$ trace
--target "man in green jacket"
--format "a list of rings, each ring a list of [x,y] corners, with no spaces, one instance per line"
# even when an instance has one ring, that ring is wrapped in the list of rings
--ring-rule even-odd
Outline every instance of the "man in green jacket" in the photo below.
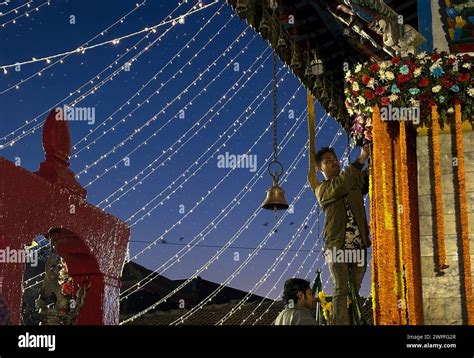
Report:
[[[347,303],[349,291],[349,275],[351,274],[354,282],[355,290],[359,291],[367,267],[367,248],[371,245],[364,205],[363,197],[368,191],[368,175],[366,170],[362,170],[370,152],[369,145],[364,145],[358,158],[341,173],[339,161],[333,149],[328,147],[320,149],[314,156],[315,167],[323,173],[325,180],[321,182],[317,179],[314,167],[310,157],[310,171],[308,177],[309,182],[325,215],[324,232],[323,231],[325,257],[330,273],[333,284],[333,325],[350,325],[349,313]]]

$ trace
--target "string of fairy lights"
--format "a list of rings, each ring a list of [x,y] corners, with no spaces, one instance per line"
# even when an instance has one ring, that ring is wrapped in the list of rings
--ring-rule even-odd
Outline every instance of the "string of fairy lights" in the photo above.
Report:
[[[186,144],[202,130],[204,130],[212,121],[212,119],[219,115],[220,111],[224,108],[226,104],[230,102],[238,91],[244,85],[251,80],[253,75],[258,72],[258,68],[263,68],[268,56],[267,56],[255,71],[248,70],[244,71],[242,76],[234,84],[206,113],[201,119],[195,122],[193,126],[187,131],[170,147],[162,153],[162,155],[156,158],[142,170],[128,181],[127,181],[118,189],[101,201],[100,204],[106,203],[105,208],[109,207],[114,203],[124,196],[124,195],[132,190],[135,190],[137,185],[141,185],[146,178],[158,168],[171,160],[172,156],[176,154],[176,152],[183,148]],[[242,116],[250,112],[250,114],[245,117],[245,120],[240,120],[241,117],[228,126],[225,131],[220,134],[219,139],[226,138],[224,142],[220,146],[212,155],[202,162],[201,166],[190,175],[187,175],[193,167],[198,164],[200,160],[210,152],[212,147],[206,149],[206,151],[181,174],[166,189],[170,190],[177,182],[181,177],[186,179],[181,184],[177,185],[174,191],[163,200],[152,208],[148,209],[149,205],[157,199],[151,200],[142,208],[131,215],[127,220],[128,221],[134,219],[143,211],[145,212],[142,216],[132,223],[131,226],[135,225],[153,212],[157,207],[162,205],[167,200],[175,193],[179,190],[182,189],[184,184],[193,177],[198,170],[206,165],[225,145],[245,123],[248,119],[252,117],[261,104],[265,102],[269,94],[263,95],[264,92],[268,86],[267,84],[255,99],[256,101],[260,96],[262,99],[258,106],[251,112],[252,108],[250,105],[242,115]],[[171,24],[167,31],[177,24],[181,24],[185,22],[185,17],[211,6],[217,3],[219,1],[215,1],[206,5],[201,2],[194,6],[191,11],[183,15],[164,21],[162,25],[158,24],[140,31],[137,31],[109,41],[104,41],[94,44],[88,44],[96,37],[85,43],[85,46],[81,46],[76,50],[41,58],[33,58],[32,60],[8,65],[0,66],[0,69],[3,69],[6,74],[8,69],[19,64],[20,65],[24,65],[44,61],[48,64],[51,64],[51,61],[61,57],[61,56],[65,57],[70,56],[76,53],[84,53],[97,47],[113,44],[119,44],[121,40],[140,34],[153,32],[158,27]],[[275,267],[281,263],[284,258],[302,234],[302,227],[306,226],[308,221],[312,218],[315,213],[318,206],[315,204],[306,217],[302,224],[298,228],[296,232],[292,237],[290,241],[267,271],[251,290],[246,297],[250,297],[251,293],[252,292],[262,286],[270,276],[272,272],[275,272]],[[186,247],[179,252],[186,251],[186,253],[180,256],[179,253],[175,255],[163,265],[160,267],[163,268],[172,259],[172,264],[167,266],[164,270],[160,271],[160,274],[167,270],[176,263],[180,262],[183,256],[187,253],[206,237],[210,232],[216,228],[219,223],[227,217],[228,212],[224,215],[219,215],[225,212],[224,208],[216,218],[217,219],[211,221],[207,227],[198,235],[194,237],[195,243],[186,245]],[[130,118],[132,113],[142,106],[150,102],[145,100],[141,102],[130,112],[115,124],[107,130],[103,130],[102,134],[92,140],[88,142],[90,137],[92,136],[92,132],[95,132],[102,128],[99,126],[89,133],[78,142],[76,144],[75,149],[76,151],[74,155],[77,159],[78,154],[86,150],[90,149],[90,147],[98,142],[98,140],[111,131],[118,125],[125,122],[126,118]],[[180,289],[190,282],[201,272],[208,269],[209,266],[218,260],[220,255],[244,232],[255,219],[256,215],[252,215],[248,219],[245,224],[241,226],[235,235],[221,248],[218,251],[207,263],[197,270],[195,274],[183,283]],[[263,248],[266,243],[273,234],[273,230],[279,227],[289,213],[285,212],[275,225],[271,231],[267,234],[262,242],[237,269],[218,287],[223,287],[235,278],[255,256],[258,256],[258,252]],[[143,125],[135,129],[135,131],[123,141],[113,147],[115,149],[124,147],[126,143],[134,137],[134,135],[147,127],[149,122],[157,119],[159,114],[164,112],[175,100],[181,100],[181,95],[179,95],[164,107]],[[102,155],[94,161],[86,165],[82,170],[78,172],[78,177],[83,174],[87,174],[90,169],[96,166],[108,156],[112,153],[115,153],[115,150],[111,150]],[[283,182],[286,182],[289,176],[296,168],[296,166],[304,155],[304,151],[307,150],[307,142],[298,155],[300,157],[295,159],[284,176]],[[213,296],[204,300],[178,320],[174,324],[182,323],[195,312],[201,308],[207,303],[211,301]],[[165,230],[164,234],[161,235],[150,244],[128,261],[133,259],[147,251],[162,240],[166,234],[172,230],[175,226],[173,226],[169,229]],[[86,186],[86,187],[91,185],[114,169],[117,169],[117,165],[124,159],[121,159],[110,167],[105,169],[100,175],[98,173]],[[102,123],[104,127],[106,122],[113,120],[114,116],[127,105],[128,106],[134,98],[139,96],[141,90],[139,90],[127,101],[122,104],[117,111],[113,112],[113,114]],[[231,171],[211,190],[209,190],[207,194],[197,201],[196,204],[186,215],[193,213],[193,210],[209,197],[211,193],[215,190],[232,171]],[[120,299],[125,299],[152,280],[150,278],[147,282],[144,278],[143,282],[139,283],[134,287],[128,289],[128,291],[123,292],[124,296]],[[248,298],[244,298],[229,312],[217,323],[222,324],[235,313],[237,309],[246,302]],[[217,76],[205,87],[199,93],[199,94],[186,104],[183,109],[186,109],[192,105],[195,99],[205,93],[210,84],[217,80],[218,76]],[[183,67],[190,66],[193,59],[196,58],[203,48],[198,52],[196,52],[189,62],[187,62],[184,66],[168,79],[168,81],[175,80],[177,75],[180,74]],[[155,303],[144,311],[143,311],[121,323],[123,324],[132,321],[150,310],[155,308],[159,303]],[[297,253],[291,260],[284,272],[285,274],[294,260],[295,260],[311,232],[311,229],[304,239],[300,247],[298,248]],[[298,201],[309,185],[305,184],[294,198],[292,202],[292,205]],[[179,57],[181,53],[185,48],[189,48],[188,46],[199,33],[195,33],[192,39],[184,46],[181,49],[170,61],[170,64],[177,57]],[[259,174],[253,177],[257,179],[255,181],[251,186],[247,185],[243,188],[244,194],[250,191],[252,186],[256,184],[259,179],[263,177],[263,174]],[[3,139],[6,139],[14,135],[34,121],[30,121],[26,124],[5,136]],[[102,79],[100,87],[98,86],[91,87],[86,93],[89,94],[93,94],[105,83]],[[234,208],[241,203],[237,196],[227,205],[231,205]],[[270,126],[269,125],[247,153],[250,153],[251,150],[265,134],[269,130]],[[86,98],[84,93],[74,100],[78,102],[70,102],[74,105]],[[146,145],[151,138],[156,136],[156,131],[138,146]],[[168,151],[172,154],[166,158],[162,162],[155,166],[159,159],[163,157]],[[151,41],[144,49],[140,51],[140,54],[147,50],[157,42]],[[295,134],[288,132],[286,138],[285,146]],[[211,71],[203,71],[196,79],[198,83],[202,78],[205,73]],[[304,111],[298,120],[293,125],[297,125],[295,132],[301,124],[300,120],[304,113]],[[269,295],[275,289],[276,285],[281,279],[283,277],[283,273],[268,294]],[[17,143],[19,139],[24,138],[21,137],[17,140],[6,142],[10,146]],[[201,126],[201,122],[212,112],[212,116]],[[255,60],[254,64],[263,59],[263,54],[267,49]],[[191,86],[197,85],[192,83],[180,94],[184,95]],[[248,72],[248,76],[245,82],[239,87],[239,81],[246,77]],[[32,133],[32,127],[28,130],[23,132],[20,136],[28,133]],[[146,83],[142,89],[146,87],[150,83],[157,78],[153,78]],[[231,60],[219,75],[233,63]],[[342,134],[340,129],[334,139],[338,138]],[[175,224],[178,225],[187,217],[185,216]],[[174,119],[180,113],[176,113],[167,123],[170,123],[171,119]],[[25,284],[34,281],[35,278],[32,278],[25,282]],[[174,291],[167,296],[168,298],[180,290]],[[225,56],[227,50],[225,50],[218,58]],[[146,175],[144,175],[145,171],[151,168],[151,171]],[[227,94],[231,91],[234,94],[227,98]],[[154,75],[156,76],[163,73],[163,69],[158,73]],[[234,13],[227,23],[228,25],[234,16]],[[80,147],[78,145],[84,142],[88,143]],[[153,96],[159,93],[157,89],[152,95]],[[9,90],[17,87],[16,85],[9,87]],[[131,153],[132,154],[138,149],[136,146]],[[35,284],[25,287],[25,290],[35,285]],[[294,99],[297,91],[300,89],[300,86],[292,97]],[[158,269],[151,274],[157,275]],[[220,108],[216,110],[213,108],[220,105]],[[154,198],[159,198],[164,191]],[[138,184],[130,185],[137,180]],[[211,19],[204,25],[206,26],[210,23]],[[282,140],[281,148],[285,147]],[[118,66],[118,60],[113,62]],[[284,109],[282,109],[279,114],[284,113]],[[319,215],[317,221],[312,225],[314,226],[319,220]],[[39,247],[38,250],[45,247],[47,245]],[[212,39],[219,35],[217,32]],[[212,16],[219,16],[218,12]],[[211,64],[208,69],[216,65]],[[286,107],[292,101],[290,101],[284,106]],[[197,130],[193,130],[195,126],[199,128]],[[266,163],[272,158],[268,157]],[[127,186],[131,186],[128,189],[124,190]],[[109,79],[113,78],[113,76],[109,75]],[[310,252],[313,252],[314,245]],[[39,72],[38,76],[41,76],[41,72]],[[257,209],[257,214],[261,211]],[[122,68],[116,71],[123,70],[123,66]],[[193,134],[187,137],[189,133]],[[109,202],[112,197],[113,201]],[[236,39],[240,40],[240,36]],[[239,51],[239,55],[243,52]],[[176,144],[177,148],[173,148]],[[1,150],[4,146],[0,146]],[[142,174],[145,177],[141,178]],[[248,45],[244,48],[247,49]],[[218,222],[215,221],[219,218]],[[187,1],[183,1],[184,4]],[[138,57],[134,57],[135,60]],[[230,132],[230,135],[226,134]],[[246,195],[242,195],[243,198]],[[49,4],[50,1],[46,2]],[[127,54],[129,50],[127,49]],[[282,77],[281,81],[283,81]]]
[[[133,12],[137,10],[137,8],[145,4],[145,0],[143,3],[137,4],[135,8],[122,17],[113,24],[99,34],[103,35],[111,28],[118,23],[123,23],[127,16],[129,16]],[[209,24],[214,16],[221,15],[218,10],[206,23],[200,30],[198,33],[203,30],[203,28]],[[187,0],[183,0],[165,19],[172,16],[172,15],[182,4],[187,3]],[[189,43],[194,40],[197,34],[193,38],[193,39],[188,42],[174,57],[179,56],[182,51],[185,47],[189,47]],[[44,273],[40,274],[35,276],[26,281],[25,280],[25,284],[35,279],[44,275]],[[41,282],[40,280],[34,284],[25,288],[24,290],[32,287]],[[49,242],[47,245],[41,246],[36,250],[40,250],[44,248],[49,246]],[[88,43],[98,36],[97,35],[87,42]],[[221,10],[223,5],[218,9]],[[232,13],[231,20],[234,16]],[[8,135],[3,138],[6,138],[10,135]],[[156,74],[154,78],[156,80]],[[229,20],[227,23],[231,22]],[[129,50],[127,48],[127,53]],[[13,132],[9,134],[11,135],[13,133]],[[163,67],[161,71],[162,73]]]
[[[257,107],[251,114],[255,114],[255,110],[259,108]],[[247,120],[249,117],[250,116],[247,116]],[[261,95],[257,96],[258,97]],[[147,214],[146,212],[145,214]],[[293,95],[293,97],[294,97],[294,96]],[[252,101],[252,103],[253,103],[253,102]]]
[[[232,239],[224,245],[222,249],[217,252],[208,262],[208,263],[196,271],[190,278],[186,280],[175,289],[156,302],[150,306],[129,318],[126,319],[119,324],[123,325],[132,322],[139,317],[146,313],[155,308],[160,304],[164,302],[170,297],[179,291],[190,282],[196,278],[200,273],[208,269],[209,265],[211,264],[219,258],[219,254],[229,246]],[[281,223],[288,214],[287,210],[273,227],[263,240],[252,253],[248,257],[255,256],[256,251],[261,248],[272,235],[272,233]],[[305,183],[300,190],[294,199],[292,200],[290,205],[295,205],[301,197],[306,188],[307,184]],[[237,269],[230,277],[234,278],[238,274]],[[248,258],[246,258],[242,265],[248,263]],[[201,303],[194,307],[195,308],[203,305],[202,301]],[[210,302],[210,300],[206,300],[204,304]],[[186,314],[185,314],[181,318],[185,318]]]
[[[239,275],[249,262],[256,256],[258,256],[258,253],[268,241],[276,232],[286,218],[289,214],[289,212],[285,211],[280,218],[271,229],[265,237],[260,243],[246,258],[240,265],[238,268],[234,270],[222,284],[227,284],[232,281],[235,277]],[[184,314],[172,324],[180,324],[195,312],[203,307],[207,304],[211,302],[213,298],[217,294],[216,290],[208,296],[202,301]],[[290,205],[294,207],[301,197],[307,188],[307,183],[305,182],[296,196],[293,200]],[[123,323],[130,321],[132,321],[140,316],[145,310],[124,321]],[[178,287],[180,289],[184,287],[184,283]],[[154,304],[148,308],[153,307],[154,309]],[[227,244],[222,248],[226,248]],[[202,272],[202,268],[198,271]],[[263,209],[258,208],[259,211]],[[217,254],[212,258],[216,257]]]
[[[281,252],[277,258],[267,271],[254,286],[244,297],[241,301],[234,306],[217,324],[220,325],[247,301],[255,290],[262,286],[275,269],[279,262],[281,262],[293,244],[299,236],[298,233],[307,223],[309,219],[307,217],[301,224],[296,233],[292,237],[286,246]],[[205,301],[210,302],[226,285],[232,281],[232,277],[229,277],[205,299],[201,303]],[[198,304],[184,315],[174,322],[183,323],[185,319],[191,316],[198,310],[204,306],[204,304]],[[340,128],[332,140],[331,145],[334,145],[337,140],[340,136],[341,130]],[[302,149],[303,152],[298,153],[298,157],[303,158],[303,153],[307,152],[307,146]],[[312,216],[312,212],[316,209],[317,205],[315,205],[308,215],[308,216]],[[195,311],[195,307],[199,307]]]
[[[212,230],[216,229],[219,223],[227,217],[240,202],[252,189],[259,179],[263,178],[265,166],[270,161],[271,157],[270,155],[265,162],[237,195],[221,211],[216,217],[211,220],[209,224],[182,249],[163,264],[141,280],[121,293],[123,299],[127,298],[130,294],[134,292],[140,287],[145,285],[156,277],[158,272],[162,273],[171,267],[180,259],[188,253],[201,242],[205,240],[206,236],[210,234]],[[293,137],[294,132],[298,129],[302,122],[301,119],[304,114],[302,114],[295,122],[292,128],[287,133],[283,139],[281,145],[282,150],[286,146]],[[161,236],[153,241],[136,255],[129,260],[129,261],[134,259],[148,250],[165,236]],[[195,207],[194,207],[188,211],[189,216],[194,211]],[[179,225],[182,219],[171,226],[172,227]],[[230,175],[231,171],[236,168],[232,168],[226,176]],[[219,183],[220,185],[226,177],[222,178]],[[255,182],[251,184],[253,180]],[[210,230],[206,232],[209,228]]]
[[[170,25],[184,24],[186,17],[198,12],[202,11],[218,3],[220,0],[215,0],[210,3],[205,5],[201,2],[200,2],[184,15],[181,15],[172,19],[164,21],[149,27],[115,38],[115,39],[103,41],[95,44],[79,47],[72,50],[59,53],[38,58],[33,58],[30,60],[22,61],[18,61],[14,63],[0,66],[0,70],[4,71],[8,69],[19,65],[21,66],[38,62],[42,62],[64,56],[69,54],[80,53],[84,53],[89,50],[112,44],[119,44],[123,40],[133,37],[137,35],[155,30],[165,25],[172,24]]]
[[[303,227],[304,227],[315,212],[318,207],[318,203],[315,204],[306,218],[300,226],[296,234],[292,238],[288,244],[281,252],[275,260],[273,264],[269,267],[265,273],[260,279],[236,305],[232,307],[232,309],[217,322],[216,325],[221,325],[246,303],[253,293],[262,286],[273,272],[275,272],[275,268],[281,263],[301,233]],[[272,287],[260,304],[265,300],[276,287],[276,286],[280,281],[288,270],[302,248],[310,233],[308,233],[296,252],[292,257],[278,279],[274,282]],[[332,146],[338,137],[337,135],[333,140]],[[319,222],[319,215],[315,222]]]
[[[260,106],[270,94],[270,90],[262,99],[262,100],[256,108],[241,121],[240,119],[245,113],[244,111],[225,131],[220,134],[218,139],[210,146],[179,175],[171,183],[171,184],[155,196],[146,204],[125,220],[128,222],[136,217],[140,211],[144,211],[149,204],[155,201],[174,185],[180,179],[184,178],[184,181],[180,183],[175,190],[168,194],[165,200],[154,206],[154,208],[161,205],[180,189],[191,179],[217,155],[238,132],[246,123],[249,119],[253,117]],[[132,186],[123,192],[105,207],[106,208],[111,207],[111,205],[132,190],[136,189],[137,185],[142,185],[145,179],[153,174],[160,166],[164,166],[167,160],[171,160],[171,156],[165,160],[165,161],[151,169],[151,170],[148,174],[141,178],[137,184]],[[207,159],[203,160],[203,157],[217,145],[222,138],[226,138],[219,146]],[[255,145],[260,141],[265,133],[269,130],[270,124],[267,128],[256,141]],[[197,169],[190,173],[191,169],[201,163]],[[264,91],[262,91],[256,98],[254,101],[258,99]],[[175,153],[183,147],[181,146],[175,150],[177,151],[171,153]],[[136,221],[130,225],[133,226],[138,222]],[[122,190],[122,187],[116,190],[115,192]],[[181,145],[183,145],[192,138],[190,138]],[[291,98],[288,104],[289,106],[291,102]],[[265,88],[269,86],[269,82]],[[226,134],[231,131],[233,131],[229,134]]]
[[[227,50],[222,53],[201,73],[194,78],[194,80],[189,83],[181,93],[177,95],[142,125],[134,130],[133,133],[119,143],[115,145],[104,154],[94,161],[84,166],[85,167],[76,174],[76,178],[80,178],[81,175],[87,173],[90,169],[98,164],[112,154],[119,148],[123,147],[127,142],[131,140],[146,127],[155,121],[175,102],[181,99],[181,97],[189,91],[197,83],[203,79],[203,73],[210,72],[210,68],[214,66],[222,58],[223,58],[228,51]],[[192,100],[188,101],[186,105],[184,105],[182,109],[187,108],[192,104],[195,99],[203,94],[211,84],[215,82],[221,75],[231,64],[230,61],[222,71],[207,84]],[[237,43],[241,37],[245,35],[245,29],[234,41],[232,44]],[[161,127],[160,128],[162,129],[174,119],[172,118]],[[85,187],[89,186],[99,178],[95,177],[94,181],[90,181]],[[141,145],[145,145],[153,135],[151,135],[147,140],[143,141]],[[155,92],[147,98],[144,102],[156,94]],[[113,168],[122,161],[122,159],[114,165]],[[129,153],[125,155],[127,157],[131,154]],[[122,123],[123,119],[117,123]],[[114,130],[114,126],[109,130]],[[128,117],[132,117],[130,113]],[[159,133],[157,131],[152,134]],[[179,112],[175,115],[179,115]]]
[[[176,24],[176,23],[164,31],[164,33],[159,35],[157,41],[151,42],[138,54],[121,66],[106,78],[87,91],[74,100],[68,103],[68,106],[73,106],[88,97],[88,95],[95,93],[99,88],[125,70],[126,66],[125,65],[133,62],[150,48],[155,43],[160,41]],[[44,120],[38,123],[38,118],[39,119],[43,117],[51,109],[48,109],[31,120],[25,122],[25,124],[11,132],[2,138],[2,141],[9,137],[22,130],[22,133],[18,135],[14,138],[0,145],[0,149],[4,148],[8,146],[12,146],[20,140],[42,127]],[[151,35],[156,33],[156,29],[152,29],[137,42],[126,50],[126,52],[121,55],[109,65],[92,77],[77,89],[53,105],[53,108],[59,105],[76,93],[79,94],[83,88],[90,84],[94,84],[94,80],[98,80],[105,71],[112,68],[114,64],[118,65],[118,61],[129,53],[133,49],[137,49],[136,46]],[[182,1],[160,24],[162,26],[171,15],[186,1]],[[24,127],[33,123],[37,123],[31,128],[27,130],[23,130]],[[189,15],[191,10],[187,13],[180,16],[185,17]],[[41,76],[41,71],[39,71],[37,75]],[[46,61],[51,61],[51,59],[47,59]],[[20,63],[14,65],[16,66]]]
[[[157,199],[164,192],[174,185],[178,179],[186,177],[185,181],[180,186],[180,188],[192,177],[214,157],[239,130],[253,116],[260,106],[270,94],[270,90],[255,109],[241,121],[240,120],[246,112],[244,110],[242,113],[225,131],[220,134],[218,139],[210,146],[180,175],[166,188],[160,193],[154,197],[153,201]],[[199,129],[203,129],[207,124],[212,122],[212,120],[220,111],[215,111],[213,116],[189,138],[183,142],[181,138],[179,139],[159,156],[159,157],[154,159],[145,169],[151,168],[151,171],[138,182],[139,185],[143,184],[144,180],[155,172],[160,167],[164,166],[167,161],[171,160],[172,155],[176,155],[183,146],[192,139],[195,135],[199,134]],[[199,164],[202,159],[214,146],[218,144],[220,139],[225,137],[227,139],[199,166],[199,168],[190,175],[188,174],[192,167]],[[131,190],[135,190],[137,185],[132,186],[123,192],[123,187],[130,183],[127,180],[124,185],[111,194],[112,195],[122,190],[122,193],[105,207],[106,208],[111,207],[114,202],[119,200]],[[153,167],[153,164],[157,162],[159,158],[168,151],[171,151],[171,155],[161,163]],[[270,81],[252,102],[251,105],[262,95],[264,90],[272,83]],[[147,205],[146,205],[126,220],[133,219],[138,212],[145,209]],[[139,176],[145,171],[143,169],[139,174],[132,178],[137,181]],[[107,202],[110,196],[100,202],[98,206],[105,201]],[[173,147],[178,143],[182,144],[177,148]],[[230,134],[226,135],[230,130],[234,131]],[[198,122],[202,121],[202,117],[197,121]],[[235,95],[239,92],[237,91],[232,95]],[[284,77],[280,80],[280,81],[284,81]],[[290,98],[290,103],[292,99]]]
[[[184,219],[185,219],[194,212],[197,207],[203,203],[206,199],[208,197],[215,191],[216,191],[225,180],[228,177],[233,173],[233,171],[237,169],[237,165],[228,171],[226,175],[205,194],[201,199],[196,202],[194,206],[190,209],[175,223],[170,227],[163,232],[165,233],[158,237],[150,244],[133,256],[130,260],[136,259],[146,251],[148,250],[160,240],[162,240],[169,232],[182,223]],[[247,151],[244,155],[249,155],[252,149],[257,145],[259,140],[263,137],[268,130],[268,126],[267,129],[261,134],[259,138]]]
[[[4,94],[14,89],[19,89],[21,85],[38,76],[40,76],[46,71],[53,68],[59,63],[63,64],[65,59],[66,59],[72,55],[66,55],[53,62],[49,59],[45,60],[47,65],[40,70],[10,86],[5,89],[0,91],[0,95]],[[137,3],[132,10],[131,10],[117,20],[106,28],[98,33],[87,41],[79,46],[87,46],[90,42],[94,40],[100,36],[105,36],[105,34],[114,27],[119,24],[123,24],[125,20],[139,9],[146,4],[146,0],[144,0],[140,3]],[[168,17],[174,13],[183,3],[182,1],[173,11]],[[16,130],[17,131],[28,124],[26,124]],[[0,139],[2,140],[9,136],[4,137]]]
[[[16,7],[6,12],[0,11],[0,18],[5,16],[13,12],[15,12],[15,14],[18,14],[19,11],[18,10],[26,6],[30,9],[31,5],[34,1],[35,0],[28,0],[27,2]],[[0,5],[8,5],[8,1],[3,1],[5,2],[0,2]]]
[[[157,72],[131,96],[125,101],[107,118],[98,126],[90,131],[87,135],[74,144],[72,148],[74,153],[73,157],[77,159],[77,155],[83,150],[78,148],[78,145],[84,141],[87,141],[89,137],[103,126],[105,126],[108,121],[112,119],[115,114],[122,110],[125,106],[130,105],[131,101],[136,97],[150,84],[154,81],[158,80],[158,78],[164,71],[170,65],[178,58],[180,58],[183,51],[190,48],[190,44],[196,41],[196,39],[202,31],[206,29],[209,24],[211,24],[214,19],[221,14],[222,5],[194,35],[186,44],[182,46],[180,50]],[[167,82],[172,78],[177,76],[185,67],[190,65],[199,56],[197,52],[192,55],[190,59],[169,78]],[[201,51],[207,47],[218,35],[217,33],[209,39],[209,41],[204,44],[199,51]],[[235,16],[232,14],[228,21],[221,28],[226,28]],[[155,93],[160,91],[164,86],[164,82],[155,92]]]
[[[238,205],[244,196],[251,191],[253,186],[256,182],[252,185],[250,185],[251,180],[240,192],[236,197],[226,208],[221,211],[221,213],[226,212],[225,218],[232,211],[234,207]],[[301,118],[303,118],[306,112],[303,112],[290,129],[282,140],[281,149],[284,149],[288,142],[288,139],[294,138],[294,132],[300,127],[302,123]],[[261,173],[266,165],[269,161],[271,157],[268,157],[265,163],[259,170],[254,177],[262,178],[263,176]],[[246,153],[250,153],[251,149],[255,146],[267,131],[268,131],[269,127],[267,127],[256,142]],[[320,125],[316,128],[318,132],[321,130],[327,119],[327,115],[325,115]],[[199,244],[200,241],[191,247],[192,242],[187,245],[188,252],[192,250],[195,246]],[[146,276],[141,282],[137,283],[138,288],[142,282],[150,278]],[[40,280],[34,284],[24,289],[25,290],[32,287],[37,284],[41,282]],[[123,294],[127,293],[129,290],[135,288],[132,285],[129,289],[121,293]],[[296,92],[290,97],[290,100],[295,98]],[[249,115],[253,115],[258,108],[255,108],[253,112]],[[143,215],[147,217],[150,213],[148,212]],[[240,193],[244,193],[244,195],[239,198]],[[201,235],[203,240],[207,237]],[[228,209],[231,204],[235,204],[229,209]],[[229,172],[225,178],[227,178],[230,174]],[[222,179],[219,184],[220,184],[224,181]],[[292,102],[288,101],[288,105]],[[217,220],[218,216],[213,221]],[[156,244],[155,242],[150,245]],[[193,212],[194,207],[191,212]],[[129,260],[130,262],[133,258]],[[44,275],[41,274],[37,276]],[[182,218],[180,221],[182,222]]]
[[[32,12],[34,11],[38,12],[41,8],[47,5],[48,7],[51,3],[51,0],[48,0],[30,10],[27,10],[23,13],[1,24],[0,25],[3,28],[10,23],[15,24],[16,24],[17,20],[23,17],[29,17]],[[29,7],[30,9],[32,1],[27,3],[22,5],[22,6],[18,6],[16,9],[12,9],[12,10],[4,14],[2,14],[2,17],[13,11],[16,14],[18,14],[18,9],[23,6],[27,6],[28,9]]]
[[[0,18],[5,16],[13,12],[16,14],[20,13],[19,12],[18,10],[26,6],[28,7],[26,8],[30,8],[32,3],[35,1],[33,0],[28,0],[27,2],[16,7],[7,11],[7,12],[0,11]],[[0,5],[7,5],[8,7],[8,2],[10,1],[4,1],[0,2]]]
[[[262,208],[258,207],[255,211],[239,229],[235,235],[205,264],[199,269],[191,277],[170,293],[149,307],[124,321],[122,324],[132,321],[142,315],[155,308],[184,287],[202,272],[208,268],[213,262],[218,260],[220,255],[235,241],[244,230],[249,228],[250,223],[254,220]],[[263,247],[271,234],[280,224],[284,218],[289,214],[285,212],[282,217],[259,246],[255,249],[253,253],[249,255],[250,259],[248,257],[245,261],[239,268],[240,272],[245,266],[254,256],[258,255],[258,251]],[[295,168],[297,164],[304,156],[304,154],[307,149],[307,142],[300,151],[293,162],[289,167],[288,171],[284,174],[284,178],[283,182],[285,182]],[[306,187],[305,184],[302,189],[295,199],[297,201]],[[232,279],[238,274],[234,274],[228,277]],[[201,308],[204,304],[206,303],[202,303]],[[294,203],[290,204],[294,206]],[[205,302],[211,302],[209,300]]]

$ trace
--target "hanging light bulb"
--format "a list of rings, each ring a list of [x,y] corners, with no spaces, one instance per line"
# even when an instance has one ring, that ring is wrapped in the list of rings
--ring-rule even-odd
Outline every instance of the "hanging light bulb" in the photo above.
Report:
[[[272,90],[273,94],[273,160],[269,163],[268,170],[272,178],[272,185],[266,192],[266,197],[262,205],[263,209],[273,210],[276,217],[276,210],[286,210],[289,206],[286,200],[284,190],[279,186],[278,181],[283,172],[283,166],[278,160],[278,152],[277,129],[277,108],[276,85],[277,84],[276,77],[276,55],[273,51],[272,71],[273,81],[273,86]],[[271,172],[271,165],[276,164],[280,167],[280,171]]]

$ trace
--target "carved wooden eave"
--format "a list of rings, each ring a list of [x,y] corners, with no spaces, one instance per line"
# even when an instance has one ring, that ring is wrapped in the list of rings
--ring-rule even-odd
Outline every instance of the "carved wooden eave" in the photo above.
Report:
[[[331,114],[342,125],[348,127],[350,120],[343,104],[344,71],[359,62],[364,62],[371,58],[382,60],[392,57],[397,51],[397,46],[387,46],[387,37],[377,31],[368,20],[380,18],[389,19],[393,32],[397,34],[404,31],[395,27],[393,19],[402,14],[404,23],[415,30],[415,35],[420,36],[417,30],[417,0],[391,0],[391,8],[381,0],[330,1],[326,0],[279,0],[274,16],[268,0],[225,0],[235,10],[241,19],[245,21],[269,43],[279,57],[292,71],[306,87],[311,90],[322,106],[329,112],[329,100],[332,96],[338,108]],[[327,100],[322,99],[322,90],[314,90],[315,78],[305,76],[305,71],[311,60],[313,50],[324,63],[324,71],[322,78],[329,96]],[[267,33],[262,33],[259,29],[264,14],[270,20],[271,30]],[[302,65],[298,68],[290,66],[295,55]],[[287,46],[283,47],[277,46],[279,38],[283,38]],[[243,4],[247,7],[245,11],[237,11],[236,6]],[[352,5],[357,11],[353,10]]]

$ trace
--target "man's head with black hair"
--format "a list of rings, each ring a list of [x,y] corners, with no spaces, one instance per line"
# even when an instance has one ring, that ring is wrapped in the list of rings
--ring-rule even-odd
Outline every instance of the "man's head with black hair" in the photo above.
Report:
[[[315,153],[315,158],[317,169],[321,171],[324,175],[326,179],[331,179],[337,176],[340,172],[340,165],[335,152],[332,147],[323,147]]]
[[[299,306],[303,308],[314,309],[316,302],[312,294],[310,283],[306,280],[298,278],[291,278],[286,281],[284,287],[283,297],[282,298],[285,304],[291,307]]]

